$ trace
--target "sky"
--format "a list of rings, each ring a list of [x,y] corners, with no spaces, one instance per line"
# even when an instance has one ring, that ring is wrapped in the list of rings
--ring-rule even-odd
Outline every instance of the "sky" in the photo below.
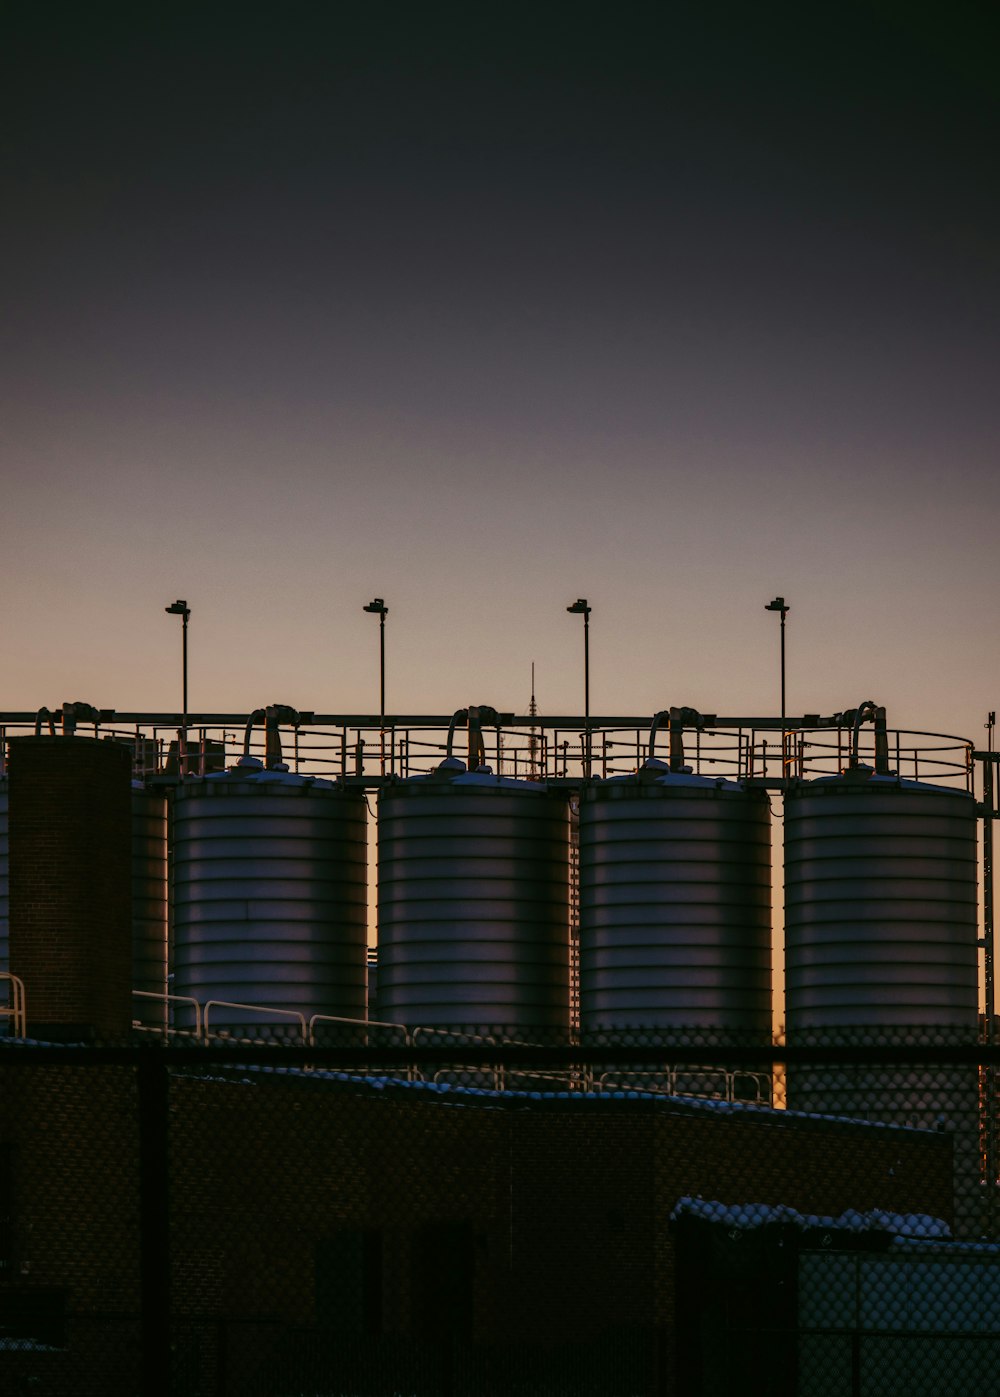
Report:
[[[643,715],[677,703],[727,715],[778,714],[778,620],[763,605],[779,592],[788,600],[788,712],[830,712],[870,699],[887,706],[890,725],[981,738],[987,711],[1000,705],[997,635],[1000,267],[996,21],[986,5],[742,6],[695,4],[368,4],[234,9],[27,7],[5,22],[0,556],[3,711],[81,700],[121,711],[180,709],[180,625],[162,609],[179,596],[190,603],[190,710],[243,712],[275,701],[318,712],[378,712],[378,621],[362,605],[386,598],[387,711],[438,714],[475,702],[525,713],[533,660],[542,714],[582,712],[582,625],[564,609],[580,595],[591,602],[591,711]]]

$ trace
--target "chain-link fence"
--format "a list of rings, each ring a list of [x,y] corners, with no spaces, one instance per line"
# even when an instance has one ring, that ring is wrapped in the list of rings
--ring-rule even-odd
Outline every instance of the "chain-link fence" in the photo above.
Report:
[[[1000,1211],[997,1192],[998,1049],[938,1033],[828,1032],[778,1046],[705,1034],[602,1033],[599,1039],[517,1042],[496,1028],[418,1036],[329,1028],[321,1042],[237,1032],[208,1046],[155,1036],[121,1045],[0,1044],[0,1393],[80,1397],[386,1397],[707,1394],[1000,1394]]]

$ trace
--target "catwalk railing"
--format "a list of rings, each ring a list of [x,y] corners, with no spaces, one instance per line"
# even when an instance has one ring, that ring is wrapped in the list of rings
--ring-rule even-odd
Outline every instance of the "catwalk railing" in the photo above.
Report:
[[[562,1394],[637,1397],[665,1394],[987,1392],[1000,1368],[1000,1241],[995,1140],[1000,1049],[936,1031],[816,1033],[785,1045],[695,1031],[604,1033],[581,1042],[540,1035],[514,1042],[497,1027],[393,1036],[330,1023],[311,1043],[280,1029],[216,1041],[139,1039],[119,1044],[0,1041],[0,1391],[18,1393],[223,1397]]]
[[[448,752],[452,715],[355,715],[302,712],[270,731],[245,713],[198,713],[187,716],[166,712],[117,712],[106,708],[99,721],[78,724],[76,735],[113,738],[131,745],[137,779],[206,774],[226,768],[246,752],[261,760],[283,760],[293,771],[377,787],[387,778],[416,776],[434,769]],[[650,754],[651,716],[535,716],[495,713],[496,720],[481,725],[485,763],[497,774],[526,779],[580,781],[587,771],[602,778],[632,773]],[[785,718],[705,715],[703,727],[689,725],[684,732],[684,761],[698,774],[772,783],[839,773],[851,759],[853,727],[840,713],[826,718],[816,714]],[[889,764],[901,777],[971,789],[973,769],[971,742],[951,735],[892,729],[886,735]],[[35,713],[0,712],[0,756],[9,740],[40,730]],[[857,757],[874,766],[875,730],[865,725],[858,735]],[[665,727],[653,749],[656,756],[667,757],[668,739]],[[452,738],[453,753],[464,757],[462,727]]]

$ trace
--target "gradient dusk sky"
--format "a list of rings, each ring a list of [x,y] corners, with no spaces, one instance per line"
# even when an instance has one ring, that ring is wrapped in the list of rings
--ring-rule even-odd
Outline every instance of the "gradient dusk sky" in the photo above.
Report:
[[[162,609],[177,596],[191,604],[191,711],[247,710],[272,701],[318,711],[377,712],[377,621],[361,608],[376,593],[387,600],[388,711],[438,713],[476,701],[523,713],[534,660],[542,713],[582,711],[582,625],[564,610],[578,595],[591,600],[592,711],[640,715],[677,703],[725,714],[777,713],[778,625],[763,605],[780,591],[788,600],[788,712],[829,712],[871,698],[887,706],[890,725],[981,736],[987,709],[1000,706],[997,606],[1000,571],[1000,245],[995,7],[872,5],[334,4],[132,14],[85,6],[25,6],[5,36],[2,595],[4,710],[78,699],[121,710],[179,708],[179,624]]]

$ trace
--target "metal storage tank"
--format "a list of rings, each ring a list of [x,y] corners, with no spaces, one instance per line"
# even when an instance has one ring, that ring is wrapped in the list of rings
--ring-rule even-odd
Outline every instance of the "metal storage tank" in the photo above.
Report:
[[[856,1025],[943,1028],[975,1035],[977,1024],[977,834],[974,796],[966,792],[874,773],[860,766],[839,776],[798,783],[785,796],[786,1004],[788,1031]]]
[[[569,822],[567,798],[538,783],[496,776],[487,767],[470,771],[450,757],[431,775],[410,778],[382,788],[378,808],[378,1002],[380,1019],[414,1026],[504,1028],[519,1035],[569,1028]]]
[[[730,781],[696,776],[678,761],[669,765],[652,757],[636,774],[597,782],[583,789],[580,811],[580,1021],[583,1032],[638,1027],[709,1030],[713,1039],[768,1040],[771,1028],[770,812],[766,794]]]
[[[132,787],[132,990],[162,996],[167,990],[167,807],[165,791],[146,787],[136,780]],[[133,1019],[146,1028],[164,1028],[167,1022],[166,1001],[133,997]]]
[[[205,1002],[212,999],[299,1012],[308,1020],[315,1013],[362,1020],[366,1015],[366,806],[364,794],[321,779],[291,773],[280,763],[267,770],[254,758],[245,757],[229,772],[185,780],[176,790],[173,809],[174,993]],[[280,1017],[254,1017],[245,1010],[213,1009],[212,1025],[282,1024]],[[177,1023],[190,1022],[179,1010]]]
[[[957,1232],[978,1235],[979,1091],[977,1068],[929,1063],[922,1066],[865,1062],[865,1046],[974,1044],[977,1036],[977,834],[974,796],[966,792],[902,779],[857,765],[838,776],[795,784],[785,796],[786,975],[787,1036],[790,1047],[850,1048],[850,1060],[788,1065],[787,1104],[794,1109],[952,1132],[954,1140]]]

